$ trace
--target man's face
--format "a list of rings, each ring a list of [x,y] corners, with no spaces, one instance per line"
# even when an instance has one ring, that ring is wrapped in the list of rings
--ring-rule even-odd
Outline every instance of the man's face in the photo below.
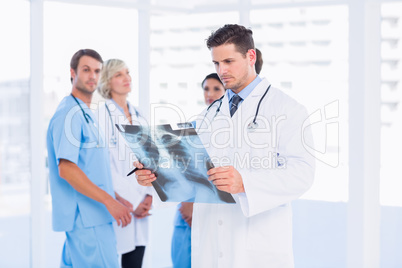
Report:
[[[215,47],[211,48],[212,60],[215,66],[216,71],[220,78],[223,84],[226,89],[230,89],[236,93],[238,93],[250,83],[251,83],[256,76],[254,67],[255,59],[255,51],[252,49],[249,50],[245,56],[240,53],[236,49],[234,44],[225,44]]]
[[[73,85],[76,89],[85,94],[92,94],[96,89],[100,76],[100,72],[102,67],[102,63],[95,59],[91,57],[87,56],[82,56],[79,61],[76,72],[72,69],[70,70],[73,81]]]

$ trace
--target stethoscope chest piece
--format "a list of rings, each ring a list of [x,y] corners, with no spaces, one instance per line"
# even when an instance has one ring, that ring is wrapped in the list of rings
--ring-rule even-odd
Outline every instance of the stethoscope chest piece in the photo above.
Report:
[[[111,144],[109,145],[115,146],[117,143],[117,138],[114,136],[113,135],[110,139],[109,143]]]
[[[255,132],[255,131],[259,126],[257,122],[255,121],[251,122],[250,122],[247,127],[248,132]]]

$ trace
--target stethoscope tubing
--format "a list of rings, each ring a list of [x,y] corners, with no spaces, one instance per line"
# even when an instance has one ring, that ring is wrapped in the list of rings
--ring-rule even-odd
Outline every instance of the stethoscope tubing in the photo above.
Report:
[[[260,99],[258,104],[257,107],[255,115],[253,120],[251,124],[248,125],[248,128],[251,129],[255,129],[258,125],[256,121],[259,111],[260,106],[262,101],[265,97],[269,90],[271,86],[271,84],[270,84],[263,95]]]
[[[107,111],[109,115],[110,121],[112,132],[112,138],[111,136],[110,140],[114,145],[116,141],[115,130],[114,132],[113,122],[110,110],[107,104],[105,102],[105,106]]]
[[[117,142],[116,134],[115,133],[113,121],[112,117],[111,112],[106,102],[105,105],[105,106],[109,116],[112,132],[112,138],[111,136],[110,141],[112,144],[116,144]],[[134,108],[135,113],[137,118],[139,118],[140,115],[139,115],[138,111]],[[130,109],[128,102],[127,104],[129,109]]]
[[[265,97],[269,90],[271,86],[271,83],[266,90],[263,95],[260,99],[257,106],[255,115],[253,121],[248,125],[248,129],[255,129],[258,125],[256,121],[259,111],[260,106],[262,101]],[[222,96],[222,97],[214,101],[208,106],[205,114],[198,128],[198,130],[200,129],[211,107],[217,102],[219,102],[219,104],[216,110],[216,112],[212,120],[216,117],[219,112],[222,105],[223,99],[225,95]]]
[[[70,95],[71,95],[76,102],[80,108],[87,123],[89,124],[89,119],[88,121],[87,115],[82,107],[75,96],[71,93]]]
[[[89,117],[93,123],[94,127],[97,128],[98,128],[96,124],[90,116],[86,113],[85,112],[81,105],[80,104],[75,96],[72,93],[70,94],[76,102],[80,108],[83,114],[85,121],[90,125],[88,118]],[[97,137],[97,143],[96,147],[99,147],[99,137]]]

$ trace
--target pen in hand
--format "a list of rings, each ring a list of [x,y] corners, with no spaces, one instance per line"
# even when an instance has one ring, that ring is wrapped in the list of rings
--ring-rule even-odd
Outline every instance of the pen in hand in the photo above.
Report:
[[[136,170],[144,168],[143,167],[143,166],[140,162],[136,161],[132,164],[134,165],[134,169],[127,174],[127,176],[129,176],[133,174]]]
[[[128,176],[132,175],[137,169],[136,167],[126,175]]]

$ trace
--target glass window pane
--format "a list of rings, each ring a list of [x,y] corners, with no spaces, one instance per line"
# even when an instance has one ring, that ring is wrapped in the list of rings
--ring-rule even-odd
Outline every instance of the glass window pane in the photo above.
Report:
[[[399,156],[400,148],[402,148],[402,109],[401,105],[402,93],[402,2],[383,4],[381,10],[381,38],[381,121],[382,125],[381,130],[381,158],[380,181],[381,226],[381,267],[402,267],[402,256],[399,249],[402,248],[402,233],[400,227],[402,223],[402,197],[401,193],[402,185],[402,172],[400,168],[401,161]]]
[[[55,109],[62,98],[71,92],[71,86],[69,68],[72,55],[81,48],[92,48],[99,52],[103,59],[118,58],[124,60],[130,68],[133,81],[133,91],[128,98],[136,105],[138,104],[138,30],[137,10],[88,5],[70,4],[46,1],[44,7],[44,45],[45,81],[46,107],[45,114],[47,119],[50,119]],[[95,104],[101,99],[100,95],[96,92],[93,99],[93,104]]]
[[[70,59],[76,51],[83,48],[92,48],[99,52],[103,59],[118,58],[124,60],[130,69],[132,77],[132,92],[129,96],[129,101],[138,106],[138,13],[135,9],[73,4],[45,1],[44,6],[44,110],[46,130],[49,121],[62,98],[71,93],[70,70]],[[45,241],[46,263],[47,267],[58,267],[65,237],[64,232],[53,232],[51,225],[51,198],[49,194],[46,198],[46,237]],[[92,100],[92,108],[96,108],[101,97],[96,91]]]
[[[151,103],[165,103],[174,104],[169,108],[162,108],[156,111],[155,123],[161,123],[188,120],[193,116],[198,115],[205,107],[203,92],[201,88],[201,83],[207,74],[215,72],[210,53],[205,42],[211,32],[228,23],[238,23],[238,12],[225,12],[223,13],[214,13],[155,16],[151,16],[151,90],[150,95]]]
[[[381,69],[381,99],[382,103],[381,116],[382,125],[381,134],[381,177],[380,188],[381,192],[380,199],[382,205],[402,206],[402,197],[401,193],[402,181],[401,182],[402,173],[399,167],[400,160],[395,153],[395,148],[402,148],[402,120],[402,109],[400,102],[402,98],[402,3],[382,4],[382,19],[381,32],[382,36],[381,53],[382,60]]]
[[[29,124],[29,104],[30,46],[30,6],[29,1],[0,1],[0,34],[1,38],[0,51],[2,62],[0,66],[0,187],[0,267],[29,267],[30,253],[30,182],[31,178],[30,161],[30,140],[28,122]],[[12,27],[4,27],[10,25]]]
[[[293,3],[301,3],[318,2],[327,2],[332,0],[251,0],[251,3],[256,5],[257,4],[262,4],[260,5],[269,4],[280,4],[289,3],[290,6]]]
[[[316,160],[316,177],[312,188],[304,195],[304,199],[330,201],[348,201],[348,145],[347,141],[348,135],[348,12],[347,6],[327,6],[325,7],[282,8],[275,9],[257,10],[251,12],[250,17],[254,34],[255,46],[261,50],[264,62],[261,74],[269,79],[272,84],[281,88],[288,94],[298,100],[306,106],[311,116],[310,121],[314,134],[315,144],[305,146],[309,150],[315,153]]]

